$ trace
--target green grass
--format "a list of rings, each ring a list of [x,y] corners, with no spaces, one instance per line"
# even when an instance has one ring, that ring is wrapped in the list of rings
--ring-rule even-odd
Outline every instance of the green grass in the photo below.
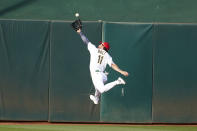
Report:
[[[0,125],[0,131],[197,131],[197,126],[139,126],[121,125],[123,126],[117,125],[74,125],[76,124],[70,125],[66,125],[66,124],[64,125]]]

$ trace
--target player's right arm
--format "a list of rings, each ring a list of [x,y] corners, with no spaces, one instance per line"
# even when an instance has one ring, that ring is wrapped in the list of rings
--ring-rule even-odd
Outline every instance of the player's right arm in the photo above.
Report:
[[[90,41],[88,39],[82,32],[80,28],[78,31],[77,29],[77,32],[80,36],[83,42],[87,45],[88,45]]]
[[[128,76],[130,74],[127,72],[122,70],[114,63],[112,63],[111,66],[114,70],[120,73],[125,76]]]
[[[92,44],[88,39],[82,32],[80,28],[78,31],[77,29],[77,32],[80,36],[82,40],[88,47],[88,49],[90,52],[91,53],[96,51],[96,49],[95,45]]]

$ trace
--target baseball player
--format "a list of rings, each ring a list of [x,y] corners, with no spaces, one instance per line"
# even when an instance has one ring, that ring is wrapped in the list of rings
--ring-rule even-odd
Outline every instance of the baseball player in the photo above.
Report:
[[[95,93],[94,95],[90,95],[90,99],[95,103],[93,104],[97,104],[99,103],[99,99],[101,94],[108,91],[117,85],[122,84],[126,84],[124,80],[120,77],[116,80],[112,82],[105,84],[107,80],[107,76],[104,72],[107,64],[116,71],[120,73],[125,76],[129,76],[128,72],[122,70],[113,62],[112,58],[108,53],[108,52],[110,48],[109,43],[105,42],[102,42],[96,49],[96,46],[92,44],[82,32],[81,29],[78,29],[77,32],[80,36],[83,41],[87,46],[88,49],[90,53],[90,71],[92,79],[95,89]]]

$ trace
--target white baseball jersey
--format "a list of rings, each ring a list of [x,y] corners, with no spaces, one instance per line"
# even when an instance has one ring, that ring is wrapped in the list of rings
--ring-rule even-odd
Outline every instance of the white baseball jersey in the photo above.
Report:
[[[95,45],[93,45],[90,41],[88,44],[88,49],[90,53],[90,69],[91,73],[96,72],[94,71],[104,72],[105,69],[107,64],[111,67],[111,66],[114,62],[113,63],[112,58],[105,50],[96,48]]]
[[[105,73],[104,72],[105,69],[107,64],[111,67],[111,66],[113,63],[112,58],[105,50],[96,48],[95,45],[94,45],[84,36],[82,32],[78,33],[80,34],[81,38],[85,44],[87,44],[89,52],[90,52],[90,69],[93,85],[94,83],[95,89],[95,96],[98,101],[99,99],[100,94],[101,94],[109,90],[114,87],[114,86],[118,84],[117,81],[111,82],[107,84],[105,84],[107,80],[107,77]]]

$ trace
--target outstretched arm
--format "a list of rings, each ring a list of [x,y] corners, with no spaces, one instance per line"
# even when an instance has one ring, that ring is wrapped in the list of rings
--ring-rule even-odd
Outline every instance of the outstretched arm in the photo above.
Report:
[[[90,42],[86,36],[82,33],[81,29],[77,30],[77,32],[80,36],[83,42],[84,42],[87,46],[89,42]]]
[[[120,69],[117,65],[113,63],[111,66],[114,70],[120,73],[125,76],[128,76],[129,74],[129,73]]]

